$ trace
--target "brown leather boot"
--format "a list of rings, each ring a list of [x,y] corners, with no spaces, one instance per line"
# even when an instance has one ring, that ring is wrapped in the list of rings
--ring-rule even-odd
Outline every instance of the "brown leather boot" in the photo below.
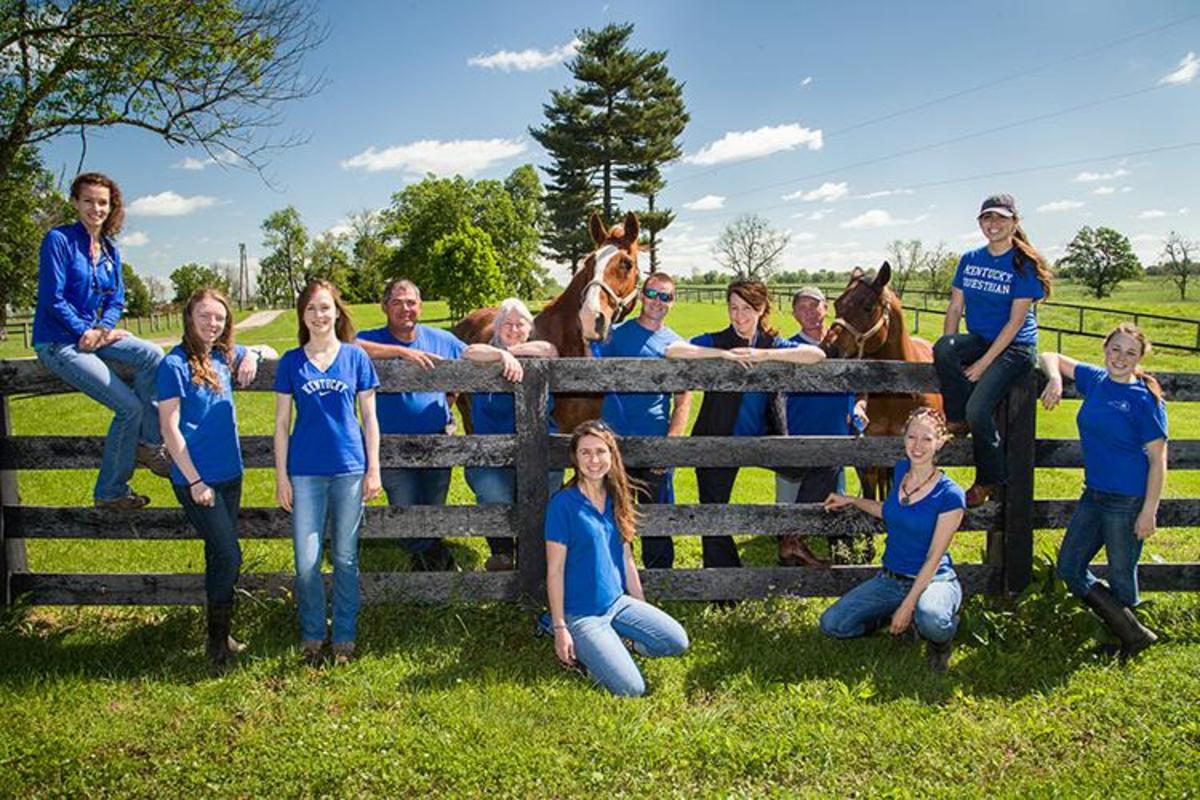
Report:
[[[967,491],[965,497],[966,504],[968,508],[974,508],[982,505],[998,492],[999,487],[994,484],[984,484],[974,483]]]
[[[815,555],[808,546],[803,535],[797,534],[785,534],[780,537],[778,561],[780,566],[791,567],[805,567],[825,569],[830,568],[830,562],[824,560]]]

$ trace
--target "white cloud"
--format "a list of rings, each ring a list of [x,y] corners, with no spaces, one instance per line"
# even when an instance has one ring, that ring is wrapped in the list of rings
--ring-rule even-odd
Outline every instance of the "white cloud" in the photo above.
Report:
[[[778,152],[792,150],[798,147],[806,147],[810,150],[820,150],[823,146],[822,133],[820,129],[813,130],[796,123],[776,126],[768,126],[748,131],[729,131],[720,139],[706,145],[697,152],[684,158],[684,162],[706,166],[727,162],[764,157]]]
[[[726,198],[723,196],[709,194],[690,202],[684,203],[683,207],[690,210],[697,211],[702,211],[715,210],[723,208]]]
[[[1168,213],[1159,209],[1149,209],[1138,214],[1138,219],[1153,219],[1162,218],[1168,216]]]
[[[807,192],[800,190],[782,197],[785,201],[798,199],[808,202],[822,201],[828,203],[832,203],[848,194],[848,184],[844,182],[837,183],[825,182],[818,188]]]
[[[230,153],[224,153],[216,156],[201,159],[189,156],[185,158],[181,161],[171,165],[174,169],[181,169],[191,171],[200,171],[210,166],[221,165],[232,165],[237,163],[241,160],[237,155]]]
[[[977,230],[961,234],[956,237],[958,241],[970,242],[978,240],[982,238],[981,232]]]
[[[150,242],[150,238],[145,232],[139,231],[133,231],[122,234],[119,238],[119,243],[122,248],[131,248],[143,246]]]
[[[805,231],[803,232],[794,232],[791,236],[791,240],[793,243],[806,242],[812,241],[818,238],[815,233]]]
[[[1179,63],[1176,69],[1159,80],[1159,85],[1181,85],[1191,83],[1200,72],[1200,60],[1194,52],[1189,51]]]
[[[806,76],[800,83],[800,87],[807,87],[813,84],[813,76]]]
[[[353,229],[351,225],[343,221],[332,226],[325,231],[326,235],[333,237],[347,236],[353,233]]]
[[[1100,196],[1105,196],[1115,194],[1117,190],[1111,186],[1100,186],[1093,190],[1092,194]]]
[[[660,261],[663,268],[678,275],[690,275],[694,267],[704,271],[719,268],[712,254],[712,247],[716,240],[714,235],[697,235],[693,226],[683,223],[677,223],[664,230],[658,241]]]
[[[1064,199],[1044,204],[1037,207],[1036,210],[1043,213],[1051,213],[1067,211],[1083,207],[1085,203],[1078,201]]]
[[[1125,168],[1121,167],[1111,172],[1102,173],[1087,171],[1080,172],[1073,180],[1076,182],[1094,182],[1107,181],[1126,176],[1130,174]]]
[[[374,146],[340,163],[343,169],[362,169],[368,172],[376,172],[392,170],[403,171],[419,178],[430,172],[442,176],[458,174],[470,177],[498,162],[517,156],[526,150],[526,143],[516,139],[488,139],[484,140],[422,140],[377,151]]]
[[[570,42],[546,51],[531,48],[520,51],[501,50],[491,54],[475,56],[467,60],[468,65],[491,69],[499,69],[505,71],[530,71],[546,69],[557,65],[574,56],[580,43],[579,39],[574,39]]]
[[[840,224],[840,227],[846,229],[858,229],[875,228],[914,224],[925,220],[928,215],[922,215],[909,219],[894,218],[887,210],[873,209]]]
[[[915,192],[910,189],[888,189],[886,190],[881,190],[854,196],[854,199],[875,199],[895,195],[911,195]]]
[[[825,208],[807,212],[800,212],[792,215],[792,218],[816,222],[819,221],[833,213],[833,209]]]
[[[1146,233],[1133,236],[1129,239],[1133,243],[1157,243],[1161,241],[1162,237],[1158,235]]]
[[[1177,214],[1181,215],[1187,215],[1190,209],[1187,207],[1182,207],[1177,210]]]
[[[196,195],[188,197],[182,196],[172,190],[167,190],[158,194],[139,197],[128,205],[127,212],[132,216],[184,216],[217,203],[217,198],[204,195]]]

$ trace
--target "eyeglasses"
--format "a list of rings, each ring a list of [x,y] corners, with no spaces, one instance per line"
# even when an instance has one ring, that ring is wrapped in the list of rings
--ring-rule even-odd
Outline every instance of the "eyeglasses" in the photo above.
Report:
[[[656,299],[664,303],[668,303],[672,302],[675,296],[672,292],[646,287],[643,291],[645,297],[652,300]]]

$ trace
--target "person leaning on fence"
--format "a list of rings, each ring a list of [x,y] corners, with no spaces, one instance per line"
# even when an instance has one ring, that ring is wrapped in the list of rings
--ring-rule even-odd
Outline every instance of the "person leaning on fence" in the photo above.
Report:
[[[641,696],[645,691],[645,682],[622,638],[631,640],[633,653],[654,658],[681,655],[688,647],[688,636],[680,624],[665,612],[645,602],[632,547],[637,521],[633,492],[612,430],[600,420],[592,420],[575,427],[569,448],[575,473],[568,485],[552,497],[546,510],[544,534],[546,543],[548,602],[557,658],[567,666],[582,665],[587,674],[616,696]]]
[[[934,360],[952,434],[971,433],[977,478],[966,494],[968,507],[982,505],[1006,480],[1006,462],[993,412],[1011,388],[1035,368],[1038,328],[1032,305],[1051,293],[1051,272],[1044,258],[1033,248],[1021,227],[1014,199],[1007,193],[986,197],[978,214],[978,223],[988,245],[962,255],[955,274],[942,337],[934,345]],[[967,333],[958,333],[959,323],[965,313]]]
[[[645,358],[664,358],[668,347],[682,339],[664,323],[676,296],[676,282],[666,273],[658,272],[647,277],[642,290],[641,309],[638,316],[615,327],[606,341],[593,344],[593,353],[598,357]],[[683,391],[673,395],[666,393],[607,393],[602,403],[601,417],[618,436],[682,436],[685,432],[691,408],[691,392]],[[635,498],[638,503],[674,504],[673,468],[643,468],[628,470],[629,476],[635,480]],[[671,569],[674,562],[674,545],[672,537],[642,537],[642,559],[645,567]]]
[[[245,649],[231,635],[236,583],[242,559],[236,528],[242,492],[243,465],[232,389],[234,372],[239,388],[252,383],[263,355],[275,356],[269,347],[250,350],[234,343],[234,320],[227,298],[216,289],[200,288],[191,295],[183,311],[183,341],[167,354],[157,370],[158,415],[163,439],[172,460],[171,479],[173,490],[189,521],[204,542],[207,633],[206,653],[211,669],[222,670],[233,655]]]
[[[35,310],[32,343],[38,360],[57,377],[115,412],[107,434],[93,500],[97,507],[119,510],[142,508],[150,502],[147,496],[134,493],[128,483],[138,463],[162,478],[170,475],[170,463],[162,444],[155,404],[155,376],[163,355],[162,349],[117,327],[126,305],[120,253],[114,239],[123,224],[124,210],[120,189],[110,177],[94,172],[77,175],[70,188],[70,199],[79,218],[76,223],[55,228],[46,235],[40,248],[37,303]],[[133,373],[128,380],[122,373]]]
[[[501,303],[493,322],[493,334],[490,344],[478,343],[467,346],[463,353],[463,359],[482,364],[501,362],[503,377],[514,383],[522,382],[524,371],[518,357],[554,358],[558,355],[557,348],[550,342],[528,340],[533,328],[533,317],[526,305],[519,298],[508,298]],[[474,392],[470,398],[470,412],[474,434],[515,434],[514,398],[512,392]],[[467,466],[465,470],[465,479],[481,505],[494,504],[511,505],[515,498],[515,470],[511,467]],[[516,545],[514,538],[505,536],[487,538],[491,555],[485,563],[486,571],[510,571],[515,567]],[[552,493],[562,485],[563,470],[552,470],[547,481]],[[557,433],[557,428],[550,412],[554,403],[551,396],[547,413],[550,433]]]
[[[358,343],[372,359],[403,359],[429,370],[442,360],[460,359],[467,346],[450,332],[418,324],[423,309],[420,291],[413,282],[403,279],[390,282],[383,293],[382,306],[388,320],[385,327],[359,332]],[[381,433],[388,434],[450,434],[455,431],[450,402],[445,392],[405,392],[401,393],[381,393],[377,403]],[[391,468],[383,470],[381,478],[391,506],[445,505],[451,478],[450,467],[429,468]],[[441,538],[409,538],[400,540],[402,546],[410,555],[412,571],[452,570],[456,567],[453,555]]]
[[[1048,381],[1041,399],[1046,409],[1056,408],[1062,396],[1062,377],[1072,378],[1083,400],[1076,418],[1084,459],[1084,491],[1073,514],[1059,550],[1057,570],[1073,594],[1082,599],[1120,640],[1120,655],[1126,659],[1156,642],[1156,635],[1140,623],[1131,609],[1139,604],[1137,565],[1144,543],[1155,531],[1157,513],[1167,471],[1167,416],[1160,385],[1138,365],[1151,346],[1142,330],[1125,322],[1109,333],[1104,342],[1104,368],[1093,366],[1056,353],[1043,353],[1040,362]],[[1089,571],[1089,563],[1102,547],[1106,550],[1108,587]]]
[[[348,661],[353,655],[359,606],[358,537],[364,503],[380,494],[379,429],[375,409],[375,391],[380,384],[369,356],[354,343],[354,327],[336,288],[326,280],[314,280],[297,298],[300,347],[285,352],[278,365],[274,388],[276,393],[274,437],[277,503],[291,514],[296,575],[295,590],[304,659],[315,666],[322,658],[326,632],[325,591],[321,573],[323,539],[328,530],[331,539],[333,571],[332,624],[332,651],[335,663]],[[293,402],[297,413],[294,429],[291,425]],[[356,415],[356,405],[362,419],[361,428]]]
[[[770,324],[770,299],[766,285],[754,280],[737,280],[726,289],[730,326],[722,331],[702,334],[686,342],[675,342],[667,347],[667,357],[674,359],[698,359],[721,358],[749,365],[769,360],[803,364],[817,363],[825,358],[823,351],[810,345],[801,345],[782,339]],[[761,436],[768,433],[769,393],[705,392],[701,407],[692,431],[692,436]],[[739,468],[735,467],[696,468],[700,503],[705,504],[723,504],[729,501]],[[731,536],[706,536],[701,539],[704,567],[739,567],[740,558]]]
[[[858,397],[853,393],[804,393],[788,392],[786,396],[787,434],[795,436],[846,436],[865,429],[868,422],[865,397]],[[777,473],[775,479],[777,504],[822,502],[830,493],[844,493],[844,469],[839,466],[789,468],[786,475]],[[792,312],[801,329],[788,341],[819,347],[826,333],[827,300],[821,289],[815,286],[805,286],[796,291],[792,299]],[[778,560],[781,566],[826,566],[811,552],[803,534],[784,534],[779,541]],[[851,547],[852,537],[830,537],[828,541],[831,550]]]
[[[852,638],[870,634],[890,618],[890,633],[900,635],[913,625],[927,643],[927,662],[936,673],[947,670],[963,593],[947,550],[964,517],[965,499],[963,490],[936,467],[936,455],[949,437],[943,416],[935,410],[921,406],[910,414],[903,433],[906,457],[895,464],[892,489],[884,502],[832,493],[825,502],[826,512],[852,507],[884,521],[887,534],[882,566],[877,575],[849,591],[822,614],[819,625],[824,634],[837,638]]]

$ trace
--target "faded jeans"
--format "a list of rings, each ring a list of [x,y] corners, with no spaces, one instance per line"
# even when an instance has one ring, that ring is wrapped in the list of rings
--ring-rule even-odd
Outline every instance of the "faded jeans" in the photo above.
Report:
[[[621,639],[625,637],[631,639],[637,652],[647,657],[667,657],[681,655],[689,646],[688,634],[677,621],[665,612],[645,602],[626,594],[616,600],[610,608],[601,615],[589,616],[565,615],[565,621],[574,642],[576,657],[586,668],[590,676],[614,695],[637,697],[645,693],[644,679]]]
[[[451,478],[451,468],[390,468],[381,470],[381,483],[387,495],[389,505],[401,507],[420,505],[445,506]],[[411,554],[422,553],[441,541],[439,538],[407,538],[399,540],[402,547]]]
[[[476,500],[479,505],[510,505],[514,503],[515,493],[515,474],[513,468],[505,467],[466,467],[464,471],[467,483],[476,496]],[[487,541],[493,555],[514,555],[516,550],[516,541],[511,537],[488,537]],[[548,474],[548,493],[551,495],[563,485],[564,470],[550,470]]]
[[[324,534],[328,529],[331,539],[333,571],[332,624],[332,643],[354,642],[360,604],[358,550],[359,529],[363,514],[363,473],[335,476],[290,475],[293,493],[292,527],[296,575],[295,590],[302,641],[324,641],[326,629],[325,591],[321,571]]]
[[[823,633],[835,638],[853,638],[865,635],[882,626],[899,606],[912,588],[912,581],[881,570],[873,577],[846,593],[822,614],[819,624]],[[957,613],[962,601],[962,588],[952,568],[941,568],[919,597],[913,617],[913,623],[921,636],[930,641],[940,643],[952,640],[958,625]]]
[[[1083,597],[1098,580],[1089,569],[1089,564],[1101,548],[1105,548],[1108,565],[1107,580],[1112,593],[1124,606],[1135,607],[1139,601],[1137,566],[1144,542],[1135,535],[1134,527],[1145,498],[1085,489],[1069,523],[1058,554],[1057,572],[1074,595]]]

